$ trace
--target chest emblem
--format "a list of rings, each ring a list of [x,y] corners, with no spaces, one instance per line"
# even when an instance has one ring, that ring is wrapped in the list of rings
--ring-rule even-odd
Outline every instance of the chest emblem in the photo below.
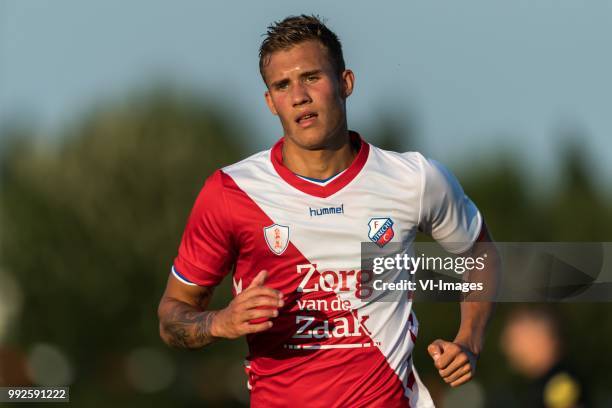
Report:
[[[368,224],[369,229],[368,236],[370,240],[374,242],[380,247],[384,247],[387,243],[391,241],[394,236],[393,224],[394,223],[391,218],[371,218]]]
[[[267,244],[270,250],[277,255],[281,255],[286,249],[288,245],[289,239],[289,227],[287,226],[277,224],[273,224],[263,229],[264,233],[264,237]]]

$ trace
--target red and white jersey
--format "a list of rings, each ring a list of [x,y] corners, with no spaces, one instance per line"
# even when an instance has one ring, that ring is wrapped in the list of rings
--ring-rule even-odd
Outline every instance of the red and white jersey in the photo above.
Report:
[[[249,352],[246,365],[252,407],[432,407],[433,402],[414,369],[411,356],[418,330],[418,324],[408,295],[395,302],[361,301],[360,292],[361,242],[374,241],[384,246],[389,242],[401,242],[410,247],[418,229],[427,232],[449,251],[457,253],[469,249],[480,233],[481,216],[452,174],[439,164],[415,152],[399,153],[382,150],[367,143],[352,131],[353,141],[360,141],[360,150],[350,167],[326,183],[317,184],[296,175],[282,164],[282,139],[272,148],[215,172],[205,183],[192,210],[173,268],[174,275],[188,285],[216,286],[233,268],[233,291],[235,295],[248,286],[260,270],[269,271],[265,285],[283,292],[285,303],[271,329],[247,337]]]

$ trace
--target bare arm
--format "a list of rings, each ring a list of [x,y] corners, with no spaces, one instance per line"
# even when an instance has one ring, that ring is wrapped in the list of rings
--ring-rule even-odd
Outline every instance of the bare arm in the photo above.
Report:
[[[500,256],[486,227],[483,223],[483,230],[481,236],[468,255],[474,258],[482,257],[486,260],[482,270],[472,269],[466,278],[467,282],[483,282],[483,291],[470,293],[460,304],[461,312],[461,324],[454,342],[460,344],[477,356],[482,350],[486,328],[495,308],[495,299],[500,278]]]
[[[217,311],[206,311],[212,295],[214,288],[187,285],[177,280],[174,276],[170,275],[168,279],[167,286],[158,308],[159,325],[160,335],[163,341],[170,346],[180,348],[197,349],[207,345],[214,341],[215,337],[212,333],[212,321]]]
[[[207,345],[219,338],[236,338],[246,334],[259,332],[271,328],[273,323],[269,320],[259,323],[252,324],[250,320],[272,318],[278,316],[278,308],[284,306],[280,291],[263,286],[267,275],[265,271],[261,271],[253,280],[248,288],[234,298],[226,308],[216,311],[207,310],[213,291],[211,287],[206,287],[187,285],[179,281],[173,275],[169,276],[167,286],[158,308],[160,336],[165,343],[174,347],[192,349],[198,349]]]
[[[476,361],[482,349],[487,326],[495,307],[494,301],[499,280],[500,264],[499,255],[484,223],[483,230],[480,236],[469,253],[465,255],[475,258],[484,257],[486,261],[482,270],[471,270],[466,280],[470,282],[483,282],[483,292],[470,294],[460,303],[461,313],[461,321],[459,330],[454,340],[450,342],[438,339],[428,346],[428,351],[434,361],[435,365],[444,381],[454,387],[469,381],[475,373]]]

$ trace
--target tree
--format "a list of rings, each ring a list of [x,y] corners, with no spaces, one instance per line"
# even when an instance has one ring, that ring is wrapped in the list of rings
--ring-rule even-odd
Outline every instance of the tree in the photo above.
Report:
[[[50,342],[69,352],[71,359],[79,363],[77,382],[93,381],[97,365],[109,355],[143,344],[159,344],[156,309],[191,206],[206,177],[216,169],[243,156],[235,129],[228,118],[197,97],[179,94],[166,87],[132,96],[125,104],[114,102],[94,109],[74,127],[65,131],[57,144],[37,144],[22,131],[12,131],[3,154],[1,179],[2,191],[3,266],[19,281],[24,293],[25,309],[10,341],[25,347],[37,341]]]

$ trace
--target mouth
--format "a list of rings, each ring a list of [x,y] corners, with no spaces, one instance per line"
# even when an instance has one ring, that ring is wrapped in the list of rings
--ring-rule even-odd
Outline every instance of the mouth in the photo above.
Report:
[[[319,115],[315,112],[308,111],[301,113],[295,120],[295,121],[299,126],[304,128],[309,126],[313,124],[318,116]]]

